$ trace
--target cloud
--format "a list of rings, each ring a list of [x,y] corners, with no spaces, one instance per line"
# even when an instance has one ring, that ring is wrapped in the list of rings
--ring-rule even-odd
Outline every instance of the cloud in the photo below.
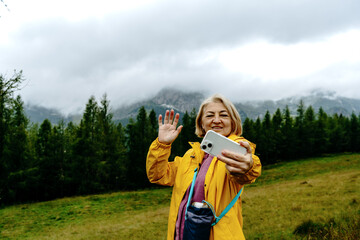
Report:
[[[101,96],[106,92],[114,105],[130,103],[155,94],[163,87],[174,87],[191,90],[221,91],[238,99],[273,98],[302,89],[307,89],[313,85],[324,86],[323,82],[314,83],[314,77],[333,82],[330,72],[351,79],[357,77],[359,64],[357,58],[351,63],[328,62],[334,58],[326,58],[325,51],[331,47],[324,45],[329,37],[350,32],[351,29],[360,29],[360,19],[357,9],[360,9],[360,2],[347,0],[294,1],[282,0],[262,1],[258,0],[248,1],[156,1],[136,7],[132,6],[127,10],[113,10],[103,7],[98,15],[94,9],[87,15],[81,16],[83,9],[72,9],[69,16],[64,9],[52,18],[50,13],[45,18],[37,17],[20,25],[6,35],[7,41],[0,43],[0,67],[5,71],[22,68],[29,84],[21,91],[26,100],[48,106],[55,106],[66,112],[75,111],[85,105],[90,95]],[[279,66],[284,65],[293,54],[299,58],[285,69],[281,67],[274,69],[275,63]],[[344,48],[334,45],[338,50],[338,57]],[[351,70],[354,76],[349,75],[344,69]],[[104,4],[116,4],[105,0]],[[352,57],[345,55],[344,61]],[[232,63],[236,70],[229,68]],[[291,90],[293,86],[298,86],[296,90]],[[77,11],[80,17],[74,17]],[[121,9],[117,4],[114,9]],[[345,42],[350,43],[348,37]]]

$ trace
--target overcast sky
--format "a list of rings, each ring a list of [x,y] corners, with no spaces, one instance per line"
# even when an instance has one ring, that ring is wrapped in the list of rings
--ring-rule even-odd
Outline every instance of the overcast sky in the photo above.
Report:
[[[90,97],[94,95],[98,101],[105,92],[113,107],[150,97],[165,87],[173,87],[187,91],[203,91],[209,94],[219,92],[234,101],[277,99],[309,92],[314,89],[334,90],[338,95],[360,99],[360,0],[354,0],[195,0],[104,0],[100,1],[84,0],[2,0],[8,5],[8,9],[0,1],[0,73],[8,78],[12,76],[14,69],[22,70],[25,79],[22,90],[18,92],[25,102],[56,108],[66,113],[82,110]]]

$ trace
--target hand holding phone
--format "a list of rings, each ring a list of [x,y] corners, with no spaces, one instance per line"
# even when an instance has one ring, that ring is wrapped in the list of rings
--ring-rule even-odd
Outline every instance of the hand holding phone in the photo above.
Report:
[[[226,168],[229,172],[231,174],[235,176],[243,175],[249,171],[253,165],[251,150],[250,146],[248,142],[244,142],[238,143],[219,134],[209,129],[201,143],[201,149],[207,153],[216,157],[221,161],[225,163]]]

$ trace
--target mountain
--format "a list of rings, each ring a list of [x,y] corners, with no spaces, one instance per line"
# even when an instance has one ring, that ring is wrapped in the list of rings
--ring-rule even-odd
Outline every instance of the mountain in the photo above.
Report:
[[[266,101],[254,101],[242,103],[236,103],[235,105],[239,111],[243,113],[241,117],[248,117],[254,119],[259,116],[261,117],[265,114],[267,110],[272,114],[278,109],[283,110],[288,106],[290,111],[292,115],[296,115],[297,111],[300,101],[303,101],[305,108],[312,106],[315,112],[319,112],[318,111],[321,106],[325,112],[329,115],[337,114],[341,114],[345,116],[349,116],[353,113],[359,116],[360,110],[360,99],[354,99],[338,96],[334,92],[319,90],[314,90],[307,95],[301,96],[296,96],[282,99],[275,101],[268,100]]]
[[[234,104],[240,114],[242,119],[248,118],[255,119],[258,117],[263,117],[268,110],[272,115],[278,108],[283,111],[288,106],[292,115],[296,115],[300,101],[303,101],[305,108],[311,105],[316,113],[321,106],[324,111],[330,115],[337,113],[346,116],[350,116],[353,112],[358,115],[360,114],[360,99],[353,99],[337,96],[335,92],[324,91],[320,90],[314,90],[305,96],[297,96],[281,99],[276,101],[270,100],[257,101],[235,102]],[[129,106],[117,109],[114,114],[114,119],[126,123],[126,119],[132,118],[136,118],[139,108],[143,106],[149,111],[153,108],[157,114],[163,114],[168,109],[173,109],[177,111],[181,114],[185,113],[186,111],[190,112],[195,108],[197,111],[201,103],[206,97],[203,93],[199,92],[187,93],[172,89],[164,89],[156,96],[148,100]]]
[[[25,113],[26,115],[32,123],[41,123],[46,119],[48,119],[51,123],[56,124],[57,124],[61,121],[65,121],[63,122],[67,123],[71,121],[76,123],[80,122],[80,121],[82,117],[80,114],[75,114],[67,116],[63,115],[59,110],[52,108],[48,108],[36,105],[30,104],[26,104],[24,107]]]
[[[41,122],[45,120],[46,119],[50,120],[50,122],[55,123],[57,123],[63,119],[65,119],[65,118],[60,111],[58,111],[55,109],[47,108],[35,105],[27,104],[24,106],[25,112],[31,122]]]
[[[303,101],[305,108],[311,105],[316,113],[321,106],[324,111],[330,115],[337,113],[346,116],[350,116],[353,112],[358,116],[360,113],[360,99],[354,99],[337,96],[335,92],[331,92],[319,90],[315,90],[306,95],[286,98],[275,101],[271,100],[256,101],[236,102],[234,104],[243,119],[248,118],[254,119],[263,117],[267,110],[272,114],[278,109],[283,110],[288,106],[292,114],[295,115],[300,101]],[[113,121],[120,122],[125,126],[131,118],[135,119],[138,113],[139,108],[144,106],[147,111],[154,109],[157,115],[162,114],[168,109],[173,109],[183,115],[187,111],[189,114],[193,109],[197,110],[206,96],[203,92],[185,92],[174,89],[162,89],[157,95],[146,100],[129,105],[120,107],[113,110]],[[25,111],[32,122],[41,122],[47,118],[55,124],[62,120],[66,122],[72,121],[76,123],[80,121],[81,115],[72,115],[65,117],[57,110],[37,106],[25,105]]]
[[[157,115],[160,114],[164,114],[167,109],[173,109],[178,112],[182,115],[187,111],[189,114],[193,109],[197,110],[201,103],[205,98],[204,94],[200,92],[196,92],[188,93],[173,89],[163,89],[155,96],[147,100],[136,103],[131,105],[118,108],[114,112],[114,120],[119,121],[125,124],[128,122],[129,118],[135,119],[138,113],[138,111],[143,105],[148,112],[154,109]]]

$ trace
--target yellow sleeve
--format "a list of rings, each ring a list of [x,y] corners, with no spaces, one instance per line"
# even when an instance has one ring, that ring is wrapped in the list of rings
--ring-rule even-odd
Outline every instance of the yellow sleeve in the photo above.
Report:
[[[169,186],[173,186],[175,179],[179,162],[179,157],[176,157],[173,162],[167,162],[170,156],[171,150],[171,145],[162,144],[156,139],[151,144],[147,155],[146,164],[146,170],[148,179],[151,183],[155,183],[161,185]]]
[[[259,157],[255,155],[255,150],[256,146],[255,144],[248,141],[251,147],[252,151],[252,155],[253,165],[251,169],[247,172],[244,174],[235,176],[231,175],[230,175],[233,180],[242,185],[247,184],[249,184],[255,182],[256,178],[260,176],[261,174],[261,163]]]

